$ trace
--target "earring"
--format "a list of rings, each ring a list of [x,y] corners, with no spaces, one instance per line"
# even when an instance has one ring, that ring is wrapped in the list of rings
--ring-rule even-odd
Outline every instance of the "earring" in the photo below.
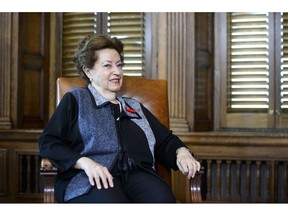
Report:
[[[94,80],[91,78],[89,78],[90,82],[92,82]]]

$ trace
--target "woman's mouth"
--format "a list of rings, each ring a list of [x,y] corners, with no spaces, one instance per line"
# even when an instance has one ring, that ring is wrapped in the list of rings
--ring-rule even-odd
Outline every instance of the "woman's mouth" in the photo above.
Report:
[[[114,78],[116,79],[112,79],[109,81],[115,84],[119,84],[120,82],[120,78]]]

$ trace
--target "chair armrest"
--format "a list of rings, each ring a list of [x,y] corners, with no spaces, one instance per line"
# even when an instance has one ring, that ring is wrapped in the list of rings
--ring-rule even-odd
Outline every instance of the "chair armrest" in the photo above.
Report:
[[[44,203],[53,203],[55,202],[54,191],[54,186],[55,178],[57,174],[57,168],[52,165],[50,161],[46,158],[43,158],[41,161],[40,172],[40,176],[43,177],[44,189]]]
[[[57,168],[53,166],[51,162],[46,158],[42,158],[41,163],[40,170],[40,174],[43,175],[56,175],[57,173]]]
[[[53,203],[55,202],[54,191],[54,186],[55,178],[57,174],[57,168],[52,165],[50,161],[46,158],[43,158],[41,161],[40,174],[43,178],[44,182],[44,203]],[[194,177],[190,179],[190,192],[191,202],[194,203],[201,203],[202,201],[201,188],[201,180],[202,176],[204,173],[204,167],[201,167],[200,171],[198,171]]]
[[[202,201],[201,186],[201,182],[202,176],[204,173],[204,167],[202,167],[201,166],[200,171],[197,171],[194,177],[190,179],[190,192],[191,202],[194,203],[201,203]]]

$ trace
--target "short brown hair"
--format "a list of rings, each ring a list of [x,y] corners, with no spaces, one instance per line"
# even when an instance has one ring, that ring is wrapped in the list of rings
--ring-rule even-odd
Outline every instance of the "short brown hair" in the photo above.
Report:
[[[113,49],[115,49],[119,54],[122,62],[124,60],[123,51],[124,46],[122,42],[117,38],[115,37],[111,38],[110,36],[106,35],[101,35],[93,34],[87,36],[80,41],[74,55],[73,61],[75,64],[77,72],[84,78],[88,81],[89,81],[88,77],[87,77],[82,68],[85,66],[91,69],[94,65],[98,58],[97,54],[96,56],[96,51],[97,51],[108,48]]]

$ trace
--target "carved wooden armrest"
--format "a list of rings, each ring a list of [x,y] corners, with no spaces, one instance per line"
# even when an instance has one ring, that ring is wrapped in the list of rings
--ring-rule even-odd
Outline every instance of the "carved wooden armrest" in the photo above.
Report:
[[[55,178],[57,174],[57,168],[52,165],[50,161],[46,158],[43,158],[41,161],[40,174],[43,178],[44,188],[44,203],[53,203],[55,202],[54,193],[54,186]]]
[[[194,177],[190,179],[190,190],[191,202],[194,203],[200,203],[202,202],[201,187],[201,182],[202,176],[204,173],[204,167],[201,167],[200,171],[198,171]]]

